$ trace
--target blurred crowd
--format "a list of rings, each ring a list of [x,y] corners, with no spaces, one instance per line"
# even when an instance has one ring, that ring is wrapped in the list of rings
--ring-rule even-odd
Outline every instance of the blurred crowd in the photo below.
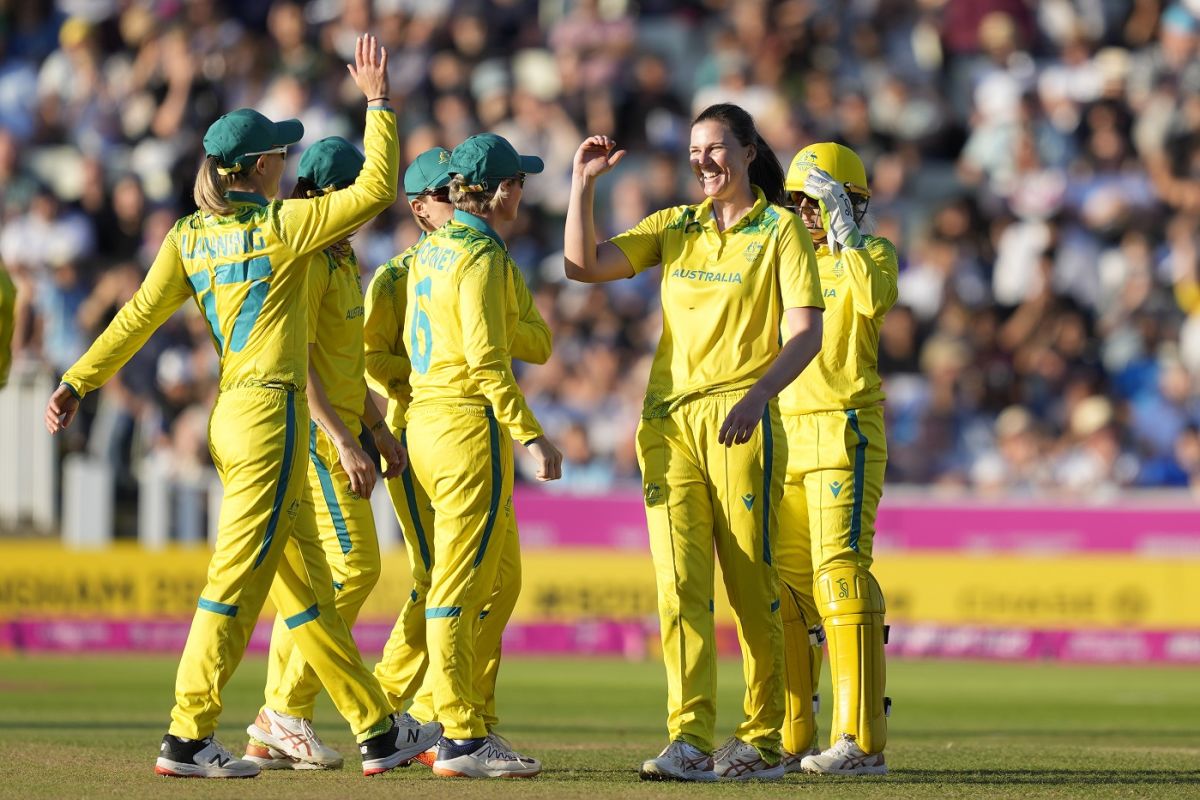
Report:
[[[452,146],[474,132],[493,130],[546,161],[547,170],[527,182],[520,220],[504,233],[555,336],[555,354],[547,366],[519,369],[526,396],[566,455],[564,490],[595,491],[638,483],[634,436],[659,321],[656,272],[600,288],[567,283],[562,276],[561,239],[573,152],[585,134],[611,134],[630,155],[602,184],[596,207],[602,236],[622,231],[656,209],[697,198],[685,156],[690,118],[710,102],[733,101],[748,109],[783,162],[812,140],[841,140],[864,157],[873,184],[869,224],[896,243],[901,254],[900,299],[884,325],[880,359],[889,397],[890,481],[1032,495],[1088,496],[1134,486],[1200,486],[1200,258],[1200,0],[857,0],[838,4],[796,0],[321,0],[299,3],[258,0],[0,0],[0,253],[20,291],[14,370],[65,370],[131,295],[174,219],[195,209],[189,198],[205,127],[224,111],[247,104],[274,118],[299,117],[309,143],[328,135],[361,136],[362,106],[344,70],[359,31],[375,31],[392,54],[392,99],[400,114],[406,161],[432,145]],[[205,425],[215,386],[216,360],[207,330],[195,310],[186,306],[90,405],[71,447],[91,449],[129,474],[149,454],[186,481],[206,470]],[[357,235],[354,246],[368,270],[416,240],[418,234],[402,202]]]

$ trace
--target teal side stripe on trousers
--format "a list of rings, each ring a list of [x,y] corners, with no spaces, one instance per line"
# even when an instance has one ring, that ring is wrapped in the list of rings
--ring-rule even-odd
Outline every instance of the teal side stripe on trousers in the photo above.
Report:
[[[431,568],[431,559],[426,536],[421,519],[415,493],[415,489],[412,479],[411,465],[406,467],[401,476],[407,504],[413,523],[415,533],[417,537],[420,554],[426,571]],[[406,428],[401,433],[401,444],[407,450]]]
[[[198,602],[199,609],[231,617],[236,617],[238,610],[238,606],[214,601],[201,597]]]
[[[316,471],[322,490],[323,497],[343,554],[348,554],[352,548],[352,544],[341,508],[338,500],[330,471],[321,460],[317,451],[317,434],[318,428],[315,422],[310,422],[310,460]]]
[[[436,607],[434,608],[427,608],[425,612],[425,619],[460,617],[462,611],[462,607]]]
[[[853,471],[853,507],[850,531],[849,546],[851,550],[858,552],[862,525],[862,511],[864,492],[866,451],[868,444],[868,440],[860,430],[856,410],[845,411],[851,426],[859,441],[855,450],[855,459]]]
[[[769,403],[762,418],[763,477],[762,500],[763,559],[766,564],[772,564],[770,534],[770,508],[773,471],[773,436]]]
[[[497,516],[500,498],[502,479],[502,468],[500,460],[500,440],[499,429],[492,410],[489,406],[485,411],[488,420],[491,465],[491,478],[492,482],[490,504],[486,524],[477,555],[473,563],[473,567],[478,567],[484,557],[490,537],[493,531]]]
[[[271,513],[267,526],[263,542],[253,565],[255,569],[262,563],[271,545],[278,522],[287,488],[292,467],[295,445],[295,391],[288,391],[286,402],[286,417],[285,442],[281,473],[277,485]]]
[[[293,629],[317,618],[320,614],[318,606],[315,604],[306,609],[285,619],[285,623],[288,629]]]

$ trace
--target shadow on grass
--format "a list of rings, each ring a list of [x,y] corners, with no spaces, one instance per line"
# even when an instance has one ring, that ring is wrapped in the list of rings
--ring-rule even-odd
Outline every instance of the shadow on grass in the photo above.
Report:
[[[1062,785],[1066,786],[1170,784],[1200,784],[1200,770],[1060,770],[1056,769],[1038,770],[952,770],[894,769],[884,780],[890,783],[923,784],[943,783],[977,785]]]

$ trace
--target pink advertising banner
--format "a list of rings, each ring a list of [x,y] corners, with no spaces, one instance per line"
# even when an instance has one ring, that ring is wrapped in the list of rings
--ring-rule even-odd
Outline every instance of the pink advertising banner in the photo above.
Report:
[[[1080,552],[1097,553],[1128,553],[1146,556],[1200,558],[1200,505],[1174,499],[1170,504],[1126,500],[1113,505],[1063,504],[1013,501],[998,503],[901,498],[884,498],[877,520],[876,552],[895,550],[935,550],[1053,554]],[[633,491],[592,496],[570,496],[522,487],[515,492],[514,501],[523,547],[590,547],[649,550],[641,496]]]
[[[1200,665],[1200,631],[1060,630],[1003,629],[967,626],[892,625],[888,645],[888,657],[929,657],[998,660],[1038,660],[1118,664]],[[0,622],[0,647],[51,653],[148,652],[179,653],[189,632],[187,620],[140,620],[110,621],[64,619]],[[638,660],[653,656],[658,648],[657,626],[651,621],[596,620],[579,623],[513,623],[504,634],[505,653],[511,655],[562,656],[611,656]],[[355,626],[355,637],[365,654],[379,654],[392,626],[385,623],[363,623]],[[726,625],[718,627],[718,648],[723,655],[736,655],[739,649],[734,627]],[[247,649],[253,653],[264,654],[269,646],[270,625],[259,625]]]

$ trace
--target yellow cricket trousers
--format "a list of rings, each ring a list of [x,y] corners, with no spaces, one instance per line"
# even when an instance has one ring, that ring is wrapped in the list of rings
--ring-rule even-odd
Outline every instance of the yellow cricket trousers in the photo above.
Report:
[[[513,457],[510,435],[495,419],[491,407],[440,405],[411,408],[406,433],[413,484],[425,487],[432,510],[432,527],[422,526],[429,558],[427,595],[411,597],[397,626],[402,636],[417,628],[416,609],[424,599],[424,633],[428,656],[429,700],[419,697],[411,712],[419,719],[435,719],[443,724],[447,738],[479,738],[488,734],[487,708],[494,720],[494,686],[499,663],[500,637],[520,591],[519,546],[512,509]],[[390,679],[407,671],[415,675],[421,668],[412,666],[419,637],[408,641],[406,654],[395,630],[377,672],[382,674],[394,701],[412,687]],[[498,587],[502,565],[507,565],[503,586]],[[498,591],[504,601],[498,608],[493,604]]]
[[[179,665],[170,734],[198,739],[214,732],[222,706],[220,692],[239,663],[268,593],[303,655],[312,666],[338,708],[360,740],[386,726],[391,709],[371,673],[367,671],[348,628],[335,607],[331,574],[318,538],[311,505],[303,502],[308,490],[303,445],[310,421],[302,393],[264,388],[236,388],[219,393],[209,425],[210,451],[224,487],[216,548]]]
[[[349,478],[339,460],[337,449],[328,435],[314,423],[309,424],[307,480],[310,488],[303,503],[313,507],[320,541],[331,571],[336,607],[348,627],[352,628],[363,605],[379,579],[381,567],[378,539],[370,501],[350,491]],[[321,683],[298,649],[283,615],[277,613],[273,626],[264,704],[272,710],[312,720]]]
[[[638,453],[643,476],[647,519],[657,584],[662,643],[668,683],[668,729],[671,740],[682,740],[711,753],[715,726],[716,656],[714,615],[715,549],[738,628],[746,687],[743,721],[734,732],[738,738],[754,746],[772,764],[780,758],[780,726],[783,718],[782,631],[779,613],[779,587],[773,554],[778,504],[782,494],[788,454],[776,402],[770,402],[761,424],[749,443],[726,447],[717,441],[725,417],[744,392],[731,392],[689,400],[665,418],[643,419],[638,430]]]
[[[423,722],[434,719],[431,679],[427,679],[428,653],[426,642],[425,602],[429,592],[432,551],[429,538],[434,529],[433,509],[428,494],[409,468],[402,475],[386,482],[403,534],[412,574],[413,588],[384,649],[382,658],[375,668],[375,674],[394,709],[400,712],[411,699],[409,713]],[[508,515],[510,531],[505,537],[497,581],[490,600],[483,612],[476,636],[476,680],[484,703],[475,710],[483,717],[487,729],[491,731],[499,722],[495,709],[495,688],[500,660],[502,634],[518,600],[521,583],[521,564],[515,516]],[[408,448],[407,431],[401,431],[401,442]]]
[[[789,454],[786,487],[780,509],[780,531],[776,553],[783,594],[787,682],[787,714],[784,727],[784,747],[791,752],[803,752],[813,745],[816,734],[814,707],[822,656],[820,642],[827,636],[834,682],[834,709],[830,737],[832,742],[842,733],[854,734],[866,752],[879,752],[886,740],[883,650],[883,596],[870,572],[877,509],[882,494],[887,455],[882,405],[853,410],[783,416]],[[835,629],[846,634],[834,638]]]

